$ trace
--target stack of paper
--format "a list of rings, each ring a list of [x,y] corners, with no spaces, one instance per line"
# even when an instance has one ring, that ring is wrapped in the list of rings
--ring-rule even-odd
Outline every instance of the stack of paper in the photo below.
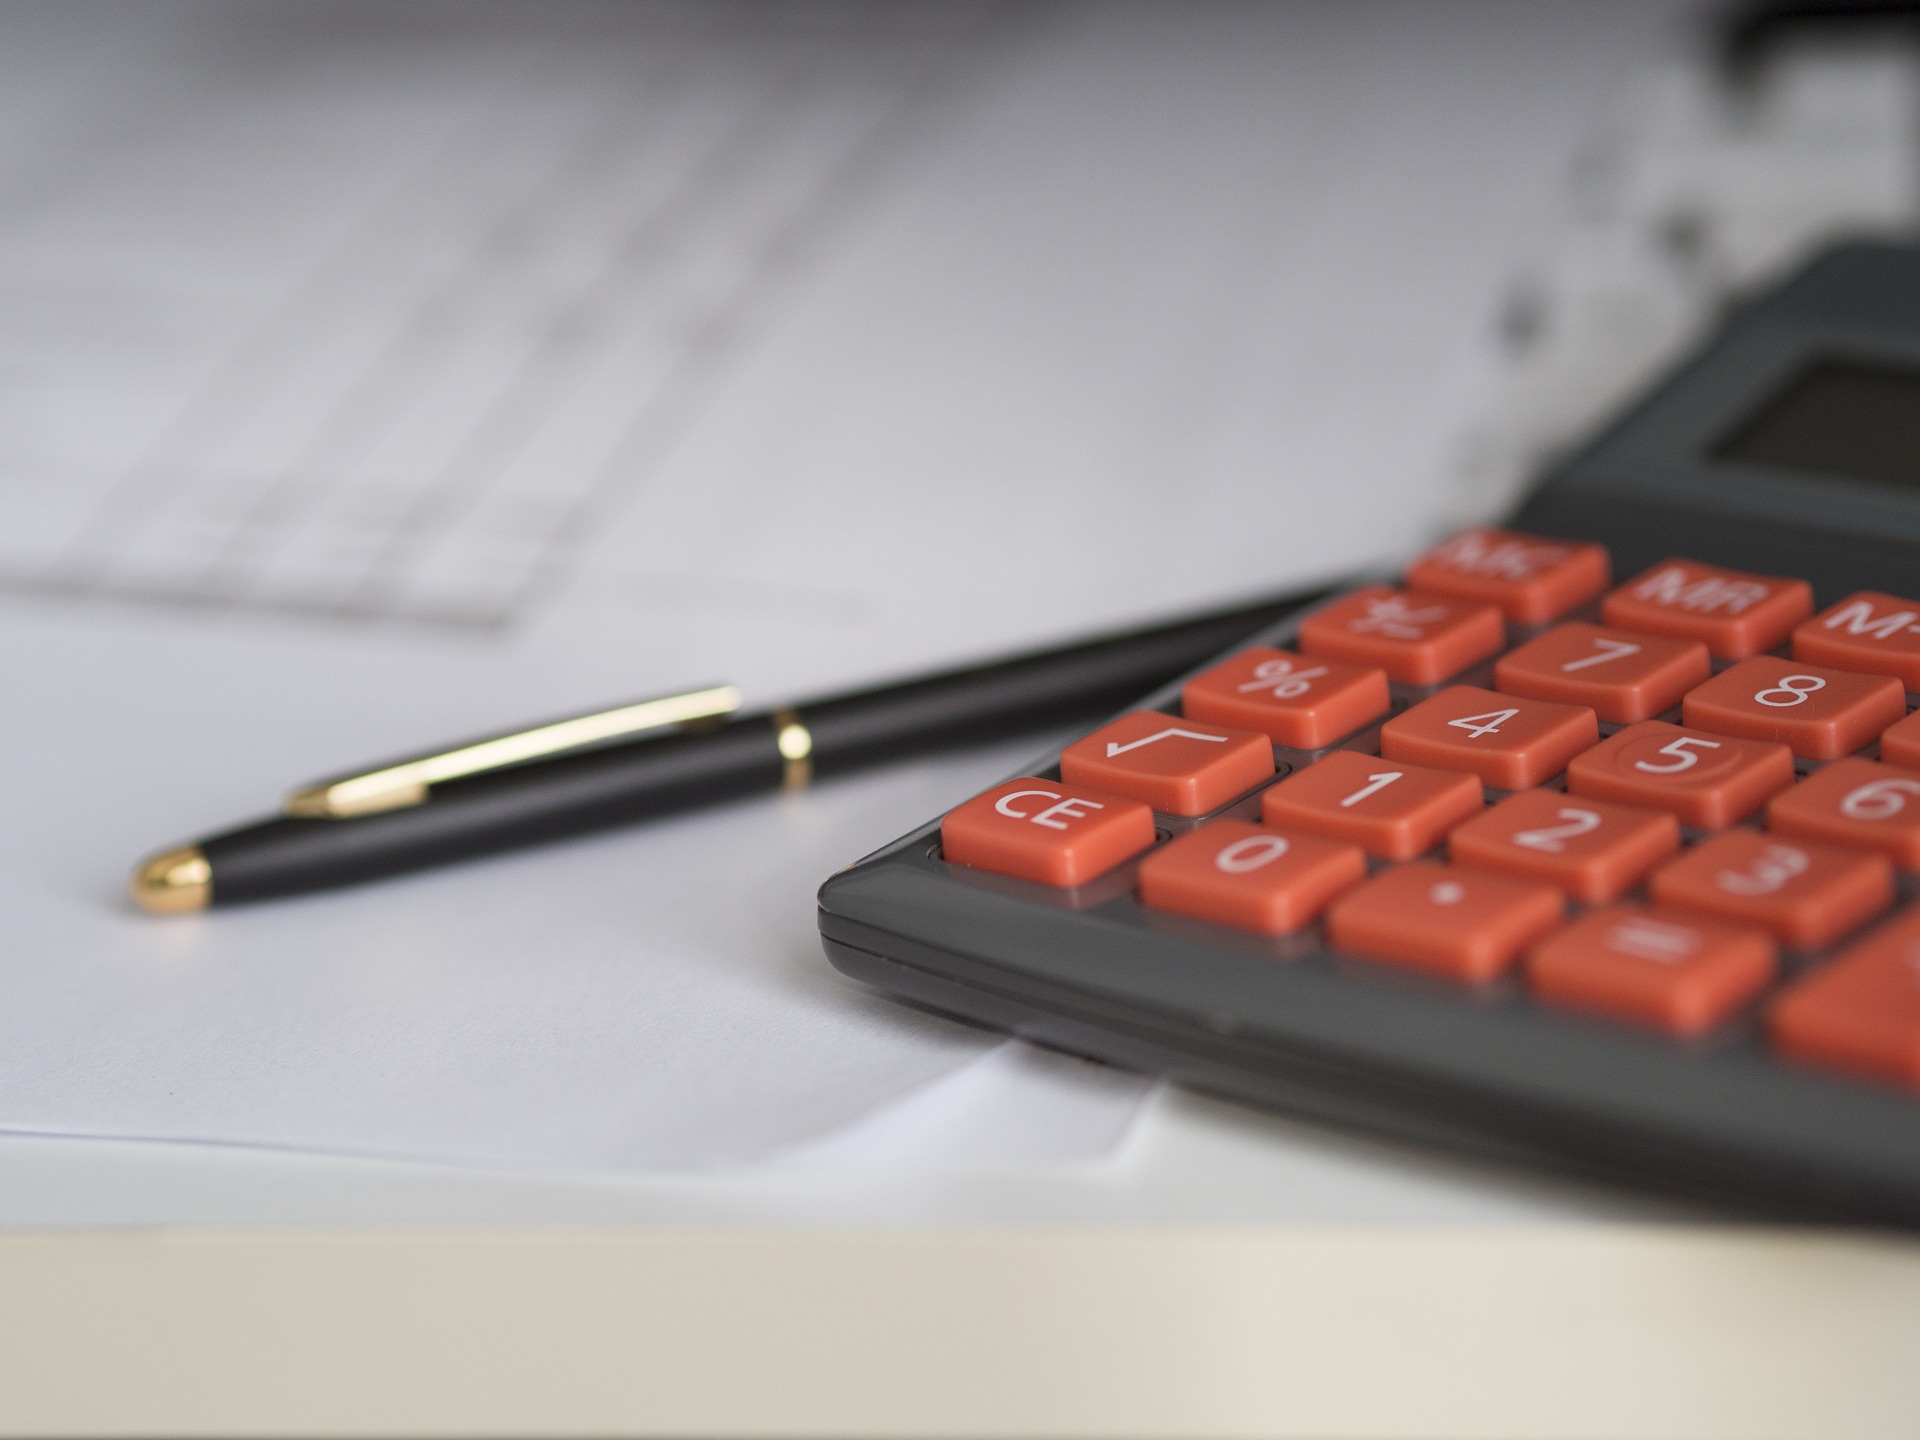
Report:
[[[867,995],[831,973],[817,951],[810,893],[824,875],[1019,763],[1005,748],[348,893],[164,923],[118,898],[124,868],[144,850],[249,817],[313,775],[543,716],[728,678],[765,702],[1293,585],[1406,551],[1442,519],[1454,449],[1493,360],[1496,311],[1518,259],[1544,231],[1593,114],[1666,8],[1512,3],[1163,6],[820,5],[9,7],[0,26],[0,672],[8,676],[0,842],[0,1126],[608,1172],[733,1164],[807,1145],[830,1160],[857,1121],[988,1054],[995,1038]],[[1122,1130],[1142,1085],[991,1063],[913,1156],[1042,1163],[1097,1154]]]

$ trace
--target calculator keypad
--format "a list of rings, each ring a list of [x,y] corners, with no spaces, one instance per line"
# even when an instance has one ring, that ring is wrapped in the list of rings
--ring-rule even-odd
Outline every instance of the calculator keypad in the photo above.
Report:
[[[1530,626],[1548,623],[1590,600],[1607,588],[1611,573],[1608,555],[1603,546],[1569,541],[1550,541],[1500,530],[1476,529],[1462,532],[1420,557],[1407,569],[1407,584],[1423,591],[1487,602],[1498,606],[1509,620]]]
[[[1302,750],[1320,750],[1387,713],[1391,703],[1387,673],[1375,667],[1307,657],[1268,647],[1256,646],[1188,681],[1182,691],[1182,711],[1189,719],[1262,732],[1278,744]]]
[[[1269,788],[1262,794],[1262,820],[1275,828],[1295,827],[1360,846],[1371,855],[1388,860],[1409,860],[1433,848],[1454,825],[1483,809],[1482,783],[1475,776],[1397,762],[1390,763],[1376,755],[1341,749]]]
[[[1564,899],[1552,886],[1429,862],[1418,862],[1385,870],[1334,903],[1328,913],[1328,932],[1335,945],[1343,951],[1463,982],[1483,982],[1493,979],[1515,962],[1527,947],[1553,930],[1563,917]]]
[[[1295,932],[1314,920],[1331,900],[1365,877],[1367,859],[1358,847],[1298,832],[1282,833],[1246,822],[1222,819],[1179,838],[1152,854],[1140,867],[1138,882],[1141,902],[1146,906],[1253,932],[1277,935]]]
[[[1765,928],[1791,947],[1807,949],[1828,945],[1887,907],[1894,897],[1892,869],[1885,856],[1792,839],[1742,827],[1713,837],[1652,873],[1648,888],[1655,902]]]
[[[1496,666],[1496,686],[1505,693],[1590,707],[1601,721],[1625,724],[1651,719],[1680,704],[1687,692],[1708,679],[1712,663],[1703,643],[1648,635],[1582,622],[1570,622],[1554,628],[1501,656]]]
[[[1879,758],[1889,764],[1911,768],[1920,769],[1920,712],[1916,712],[1895,723],[1881,734],[1879,746]]]
[[[1602,616],[1609,626],[1703,642],[1717,659],[1744,659],[1777,646],[1812,610],[1812,591],[1804,580],[1755,575],[1678,559],[1659,564],[1609,593],[1602,602]]]
[[[1749,1002],[1769,984],[1776,971],[1775,944],[1765,930],[1637,905],[1623,905],[1591,913],[1534,949],[1527,968],[1533,991],[1545,1001],[1685,1037],[1703,1034]]]
[[[1920,1089],[1920,911],[1910,911],[1788,988],[1771,1007],[1767,1025],[1776,1048],[1791,1060]]]
[[[956,808],[943,819],[941,830],[943,852],[950,861],[1050,886],[1069,887],[1084,884],[1152,846],[1157,834],[1150,806],[1113,795],[1042,779],[1022,778],[1006,782]]]
[[[1537,789],[1520,792],[1454,829],[1448,839],[1449,855],[1456,863],[1494,869],[1556,885],[1576,899],[1593,905],[1612,901],[1638,885],[1652,868],[1678,852],[1682,839],[1679,825],[1673,814],[1572,797],[1556,790]]]
[[[1476,774],[1488,785],[1503,789],[1520,789],[1536,785],[1564,770],[1570,759],[1598,741],[1596,714],[1588,708],[1506,696],[1477,687],[1460,685],[1447,688],[1387,721],[1380,732],[1381,756]]]
[[[1195,816],[1211,812],[1275,774],[1271,743],[1261,734],[1173,718],[1155,710],[1130,713],[1066,748],[1060,760],[1063,779],[1147,803],[1159,811],[1180,816]]]
[[[1746,818],[1775,793],[1793,782],[1793,754],[1784,744],[1737,739],[1658,721],[1646,721],[1628,727],[1571,760],[1566,783],[1570,794],[1673,812],[1684,824],[1703,829],[1720,829]]]
[[[1894,676],[1908,692],[1920,692],[1920,605],[1878,592],[1856,592],[1837,604],[1795,628],[1792,649],[1794,659],[1861,673]]]
[[[1500,610],[1490,605],[1430,593],[1381,585],[1364,587],[1305,618],[1300,628],[1300,649],[1313,658],[1341,660],[1382,669],[1390,678],[1412,685],[1437,685],[1502,649],[1506,635]]]
[[[1903,885],[1920,895],[1920,713],[1907,714],[1907,696],[1920,693],[1920,602],[1864,591],[1815,616],[1806,583],[1672,559],[1606,592],[1608,559],[1600,547],[1479,529],[1436,548],[1410,567],[1407,586],[1367,585],[1303,618],[1296,650],[1251,646],[1186,682],[1178,705],[1127,714],[1062,751],[1060,780],[1012,780],[954,810],[941,826],[946,860],[1060,888],[1115,873],[1090,903],[1129,905],[1228,932],[1278,937],[1313,930],[1335,954],[1474,986],[1514,976],[1543,1003],[1621,1025],[1687,1038],[1760,1016],[1774,1054],[1788,1061],[1920,1089],[1920,905],[1896,912]]]
[[[1767,825],[1772,832],[1879,851],[1904,870],[1920,873],[1920,772],[1851,757],[1818,770],[1802,782],[1775,796],[1768,806]]]
[[[1682,703],[1685,723],[1724,734],[1786,743],[1798,757],[1826,760],[1838,759],[1859,749],[1905,715],[1904,694],[1899,682],[1889,677],[1854,674],[1772,656],[1762,656],[1742,661],[1689,692]]]

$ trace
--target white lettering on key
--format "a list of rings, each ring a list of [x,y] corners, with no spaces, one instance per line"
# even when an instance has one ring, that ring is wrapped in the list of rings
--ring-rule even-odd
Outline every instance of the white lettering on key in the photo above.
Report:
[[[1791,674],[1781,678],[1776,685],[1756,692],[1752,698],[1758,703],[1777,708],[1791,707],[1805,702],[1810,694],[1826,687],[1828,681],[1819,677],[1803,674]],[[1783,699],[1771,699],[1775,694],[1787,697]]]
[[[1380,791],[1392,783],[1403,777],[1404,772],[1384,772],[1369,775],[1369,784],[1354,792],[1339,802],[1342,807],[1351,807]]]
[[[1285,855],[1290,847],[1286,838],[1278,835],[1256,835],[1242,838],[1223,848],[1217,853],[1214,863],[1220,871],[1231,874],[1241,874],[1251,872]]]
[[[1433,885],[1429,892],[1431,901],[1436,904],[1446,906],[1460,903],[1465,897],[1466,891],[1463,885],[1455,881],[1442,881]]]
[[[1063,830],[1067,828],[1067,821],[1082,818],[1087,812],[1106,808],[1102,803],[1075,797],[1067,797],[1031,818],[1033,824]],[[1064,815],[1066,820],[1052,819],[1057,815]]]
[[[1659,604],[1701,613],[1711,613],[1722,610],[1738,616],[1770,594],[1770,587],[1755,582],[1710,576],[1690,581],[1686,569],[1670,566],[1657,572],[1634,588],[1635,597]]]
[[[1202,733],[1170,726],[1148,736],[1122,744],[1109,741],[1106,748],[1106,757],[1111,758],[1168,738],[1179,737],[1214,743],[1226,743],[1229,737]]]
[[[1489,733],[1497,734],[1500,727],[1519,713],[1518,708],[1507,708],[1501,710],[1466,716],[1446,721],[1447,726],[1466,730],[1475,740]]]
[[[1660,774],[1677,773],[1691,768],[1698,763],[1700,756],[1692,752],[1694,747],[1701,749],[1713,749],[1722,748],[1720,742],[1692,736],[1682,736],[1661,747],[1657,753],[1672,757],[1672,763],[1656,764],[1643,760],[1635,762],[1635,768],[1649,773]]]
[[[1636,916],[1624,920],[1610,929],[1607,937],[1610,948],[1635,957],[1668,964],[1678,963],[1699,950],[1700,934],[1691,928],[1645,916]]]
[[[1431,606],[1416,610],[1408,607],[1403,597],[1392,595],[1368,601],[1366,615],[1349,622],[1349,630],[1355,633],[1376,632],[1391,638],[1414,640],[1425,638],[1425,627],[1445,618],[1448,612],[1447,606]]]
[[[1823,622],[1823,627],[1830,630],[1843,628],[1851,635],[1871,634],[1878,640],[1890,640],[1903,631],[1920,633],[1920,613],[1910,610],[1893,611],[1883,617],[1877,617],[1871,601],[1859,600],[1841,608]]]
[[[1716,877],[1716,884],[1725,891],[1742,896],[1755,897],[1775,893],[1809,868],[1810,860],[1806,853],[1792,847],[1774,844],[1769,846],[1751,862],[1748,871],[1722,870]]]
[[[1636,644],[1596,636],[1592,642],[1599,653],[1565,663],[1560,667],[1564,674],[1640,653],[1643,647]]]
[[[1893,818],[1906,808],[1908,795],[1920,795],[1920,782],[1903,778],[1891,778],[1867,783],[1850,792],[1841,800],[1839,808],[1845,817],[1865,821],[1875,821]]]
[[[1509,539],[1491,545],[1485,531],[1468,531],[1439,547],[1434,553],[1434,559],[1464,573],[1488,575],[1515,581],[1524,581],[1561,563],[1570,553],[1565,547],[1529,545]]]
[[[1014,819],[1028,819],[1032,812],[1013,808],[1012,802],[1022,798],[1036,796],[1058,801],[1061,797],[1058,792],[1036,789],[1012,792],[1003,796],[996,802],[994,807],[997,812]]]
[[[1239,693],[1268,690],[1278,699],[1294,699],[1306,694],[1311,688],[1311,680],[1328,674],[1325,666],[1317,666],[1295,671],[1289,658],[1276,658],[1259,663],[1253,671],[1254,680],[1236,686]]]
[[[1602,819],[1595,811],[1566,806],[1558,810],[1557,815],[1565,824],[1517,832],[1511,837],[1513,844],[1547,853],[1562,853],[1565,849],[1565,841],[1587,834],[1600,827]]]

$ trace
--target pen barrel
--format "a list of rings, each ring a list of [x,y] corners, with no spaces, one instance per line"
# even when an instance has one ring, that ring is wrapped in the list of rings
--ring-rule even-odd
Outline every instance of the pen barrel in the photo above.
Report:
[[[796,706],[795,713],[811,734],[813,773],[824,777],[895,759],[997,740],[1110,714],[1294,610],[1300,602],[1289,600],[1200,619],[1180,626],[1122,636],[1075,647]]]
[[[546,761],[536,768],[509,769],[436,784],[425,804],[346,820],[282,816],[201,842],[211,869],[214,904],[242,902],[350,884],[588,832],[778,787],[785,771],[770,718],[752,717],[714,728],[692,730]]]
[[[1111,712],[1286,614],[1307,597],[1298,597],[821,701],[772,714],[748,715],[433,784],[423,804],[340,820],[286,815],[202,841],[214,904],[228,904],[335,887],[571,836],[782,787],[791,774],[778,737],[798,721],[811,742],[803,773],[828,776],[895,759],[1067,724]]]

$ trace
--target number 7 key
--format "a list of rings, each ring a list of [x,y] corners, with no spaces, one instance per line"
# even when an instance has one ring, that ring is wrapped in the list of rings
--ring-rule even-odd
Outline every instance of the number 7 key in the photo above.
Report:
[[[1582,622],[1561,624],[1501,657],[1496,666],[1496,686],[1505,693],[1590,707],[1603,722],[1626,724],[1649,719],[1679,704],[1687,691],[1709,678],[1711,663],[1706,646],[1700,641],[1648,635]]]

